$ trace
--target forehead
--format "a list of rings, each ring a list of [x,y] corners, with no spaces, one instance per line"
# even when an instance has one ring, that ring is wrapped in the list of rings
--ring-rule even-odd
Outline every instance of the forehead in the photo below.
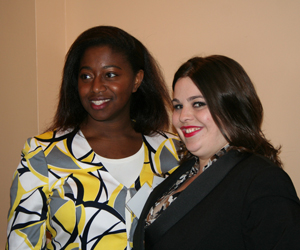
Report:
[[[188,77],[182,77],[184,78],[179,78],[175,85],[174,90],[173,96],[177,99],[186,99],[192,96],[202,96],[202,94],[201,92],[191,79]]]
[[[80,62],[81,66],[83,64],[92,62],[97,63],[107,63],[111,62],[125,64],[130,65],[124,53],[114,50],[108,46],[93,46],[95,47],[90,47],[86,49],[81,58]]]

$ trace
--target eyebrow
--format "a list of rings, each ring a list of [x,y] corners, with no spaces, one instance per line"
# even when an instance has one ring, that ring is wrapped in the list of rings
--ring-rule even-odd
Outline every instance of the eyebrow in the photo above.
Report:
[[[122,68],[116,65],[107,65],[102,68],[106,69],[111,68],[115,68],[122,69]],[[92,68],[88,66],[84,66],[80,67],[79,71],[83,69],[86,69],[91,70]]]
[[[102,67],[106,69],[107,68],[115,68],[122,69],[122,68],[116,65],[109,65]]]
[[[197,95],[199,96],[192,96],[187,99],[188,102],[189,100],[189,102],[194,100],[195,99],[200,98],[204,99],[205,98],[201,95]],[[175,98],[171,101],[174,102],[179,102],[177,103],[181,102],[177,99]]]

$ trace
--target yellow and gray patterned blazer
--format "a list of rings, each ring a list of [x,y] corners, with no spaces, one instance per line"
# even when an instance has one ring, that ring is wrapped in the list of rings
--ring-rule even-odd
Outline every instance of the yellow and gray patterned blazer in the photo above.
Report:
[[[125,200],[128,189],[113,178],[105,168],[80,132],[72,131],[65,132],[48,132],[33,138],[28,139],[23,149],[21,161],[14,175],[11,190],[11,205],[8,217],[7,244],[5,249],[119,249],[126,250],[127,238],[125,222]],[[177,136],[167,133],[157,133],[152,136],[143,136],[145,152],[144,166],[139,176],[129,189],[132,197],[142,185],[147,182],[151,188],[154,175],[165,177],[176,169],[178,165],[177,151],[179,143]],[[133,213],[131,231],[133,231],[137,223],[137,219]],[[46,231],[51,234],[50,240],[46,238]]]

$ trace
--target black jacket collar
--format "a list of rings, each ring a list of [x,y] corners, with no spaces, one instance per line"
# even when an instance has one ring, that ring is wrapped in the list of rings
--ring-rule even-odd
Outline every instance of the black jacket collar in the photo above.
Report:
[[[162,213],[156,221],[146,228],[147,234],[147,240],[154,242],[157,240],[174,225],[214,189],[235,165],[250,154],[242,154],[234,150],[231,150],[223,156],[216,162],[212,165],[188,186],[172,204],[167,210]],[[144,235],[145,219],[150,209],[153,205],[161,196],[165,192],[170,188],[181,175],[190,169],[194,164],[196,160],[192,159],[184,163],[169,177],[161,184],[157,187],[154,190],[149,197],[140,216],[138,225],[135,232],[134,239],[134,250],[140,250],[144,249]],[[201,192],[196,191],[201,189]]]

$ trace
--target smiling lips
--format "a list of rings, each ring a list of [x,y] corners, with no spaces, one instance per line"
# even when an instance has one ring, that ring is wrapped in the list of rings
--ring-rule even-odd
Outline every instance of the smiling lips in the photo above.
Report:
[[[104,108],[106,105],[102,105],[110,101],[110,99],[104,99],[102,100],[93,100],[91,101],[92,105],[93,108],[98,109]]]
[[[197,133],[203,128],[199,127],[189,126],[187,127],[185,126],[180,128],[182,131],[185,137],[191,137],[195,135]]]

